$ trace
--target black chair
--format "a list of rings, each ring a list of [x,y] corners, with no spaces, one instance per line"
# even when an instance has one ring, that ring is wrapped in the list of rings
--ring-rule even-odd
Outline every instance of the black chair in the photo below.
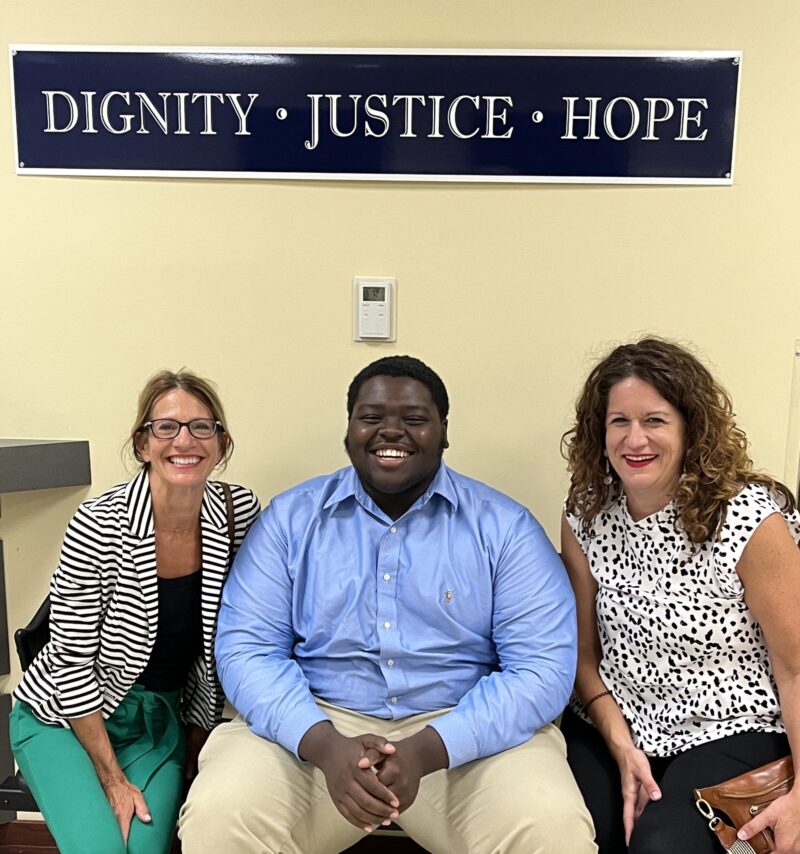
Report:
[[[14,638],[19,660],[23,671],[25,671],[50,638],[49,620],[50,610],[49,595],[41,605],[28,625],[15,631]],[[0,810],[5,811],[39,812],[38,807],[20,772],[6,778],[0,785]]]
[[[50,613],[50,600],[48,595],[27,626],[16,631],[14,637],[16,647],[22,670],[25,671],[50,639],[49,619]]]

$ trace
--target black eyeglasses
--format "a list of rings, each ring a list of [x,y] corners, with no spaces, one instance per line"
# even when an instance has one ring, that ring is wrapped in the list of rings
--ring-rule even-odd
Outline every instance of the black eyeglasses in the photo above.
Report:
[[[194,438],[203,440],[212,438],[218,432],[226,432],[221,422],[212,419],[200,418],[193,419],[188,422],[182,422],[172,419],[165,418],[152,420],[142,425],[140,432],[149,429],[154,437],[160,439],[171,439],[178,436],[182,427],[187,427],[190,433]]]

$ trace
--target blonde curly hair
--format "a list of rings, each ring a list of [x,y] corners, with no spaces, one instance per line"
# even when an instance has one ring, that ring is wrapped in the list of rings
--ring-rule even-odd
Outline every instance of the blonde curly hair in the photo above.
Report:
[[[605,465],[605,423],[609,390],[617,383],[629,377],[637,377],[654,387],[659,394],[681,413],[685,423],[685,452],[682,475],[673,499],[681,524],[692,542],[698,544],[718,535],[724,522],[727,503],[748,483],[761,484],[778,496],[785,509],[794,509],[795,501],[789,489],[769,476],[754,471],[746,436],[736,425],[730,397],[694,355],[674,342],[647,336],[635,343],[618,346],[596,365],[586,381],[576,404],[575,424],[562,436],[561,451],[568,463],[571,479],[566,504],[567,511],[580,517],[585,534],[591,537],[593,520],[621,491],[621,484],[613,468],[608,472]],[[610,472],[612,483],[605,483]]]

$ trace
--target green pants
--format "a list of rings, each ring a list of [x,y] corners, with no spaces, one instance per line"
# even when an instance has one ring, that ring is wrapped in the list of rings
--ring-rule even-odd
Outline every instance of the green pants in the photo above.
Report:
[[[178,718],[180,691],[164,693],[150,692],[137,685],[131,689],[115,712],[105,723],[113,749],[128,780],[141,789],[152,818],[149,824],[133,818],[126,848],[121,832],[90,759],[71,729],[46,724],[40,721],[26,703],[18,701],[11,712],[10,727],[11,745],[19,767],[37,802],[61,854],[167,854],[170,849],[182,796],[185,752],[185,734]]]

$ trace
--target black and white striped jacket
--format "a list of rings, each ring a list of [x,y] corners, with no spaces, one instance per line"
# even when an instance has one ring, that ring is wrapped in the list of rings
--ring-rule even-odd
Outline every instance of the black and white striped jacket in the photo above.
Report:
[[[13,696],[28,703],[43,722],[68,726],[67,719],[101,711],[105,719],[111,715],[147,665],[156,637],[158,618],[158,593],[154,526],[148,475],[145,469],[132,480],[81,504],[67,528],[58,565],[51,583],[51,639],[24,675]],[[220,720],[224,699],[217,677],[214,653],[216,622],[222,589],[228,571],[229,541],[225,497],[220,483],[208,481],[201,507],[203,652],[192,665],[184,688],[183,719],[209,730]],[[234,554],[260,509],[257,497],[243,486],[231,485],[235,519]]]

